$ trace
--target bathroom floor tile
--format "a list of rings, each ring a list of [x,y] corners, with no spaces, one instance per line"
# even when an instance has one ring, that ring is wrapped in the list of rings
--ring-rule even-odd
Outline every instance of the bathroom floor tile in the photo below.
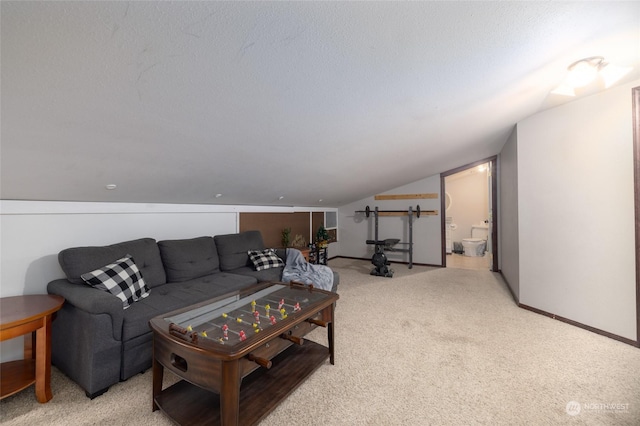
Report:
[[[470,257],[459,254],[453,253],[446,256],[446,267],[453,268],[463,269],[482,270],[491,270],[491,261],[492,255],[489,253],[485,253],[484,257]]]

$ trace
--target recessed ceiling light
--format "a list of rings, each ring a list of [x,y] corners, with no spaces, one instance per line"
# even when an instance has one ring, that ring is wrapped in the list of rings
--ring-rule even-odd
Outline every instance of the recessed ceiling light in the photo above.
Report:
[[[216,194],[215,193],[215,198],[219,198],[222,197],[222,194],[220,193]]]
[[[284,199],[284,196],[279,196],[278,199],[280,200]]]
[[[323,202],[323,199],[319,199],[318,201],[319,203]]]
[[[115,190],[117,187],[117,185],[115,184],[108,184],[104,187],[108,190]]]

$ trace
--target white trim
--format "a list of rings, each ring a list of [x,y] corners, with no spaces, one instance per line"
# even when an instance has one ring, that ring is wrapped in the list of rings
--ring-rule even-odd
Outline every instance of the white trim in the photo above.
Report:
[[[267,212],[292,213],[300,211],[308,212],[332,210],[337,212],[337,208],[315,207],[269,206],[232,205],[175,204],[129,203],[94,202],[46,201],[0,200],[0,214],[5,215],[69,214],[138,214],[161,213],[182,213],[257,212]]]

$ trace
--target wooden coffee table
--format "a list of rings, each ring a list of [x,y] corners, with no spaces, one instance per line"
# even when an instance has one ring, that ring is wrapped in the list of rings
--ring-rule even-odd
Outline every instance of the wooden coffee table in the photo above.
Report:
[[[64,298],[56,295],[24,295],[12,297],[0,298],[0,342],[30,333],[32,339],[25,339],[24,359],[2,363],[1,367],[0,400],[16,393],[35,383],[35,392],[37,400],[42,404],[52,399],[51,384],[51,324],[53,314],[61,308],[64,302]]]
[[[149,322],[153,333],[153,411],[160,409],[176,423],[182,425],[253,425],[262,419],[329,358],[334,365],[334,303],[339,299],[337,294],[296,284],[275,284],[249,296],[229,295],[154,318]],[[319,326],[326,327],[328,334],[328,347],[304,339],[304,335]],[[183,379],[166,389],[161,389],[165,367]]]

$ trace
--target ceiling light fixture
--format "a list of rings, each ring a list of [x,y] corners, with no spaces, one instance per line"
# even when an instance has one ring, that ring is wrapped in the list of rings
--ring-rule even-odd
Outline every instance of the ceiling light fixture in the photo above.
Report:
[[[216,195],[215,193],[215,198],[219,198],[223,196],[222,195],[221,193],[217,193]]]
[[[626,74],[631,71],[632,67],[621,67],[610,64],[601,56],[594,56],[579,60],[568,66],[568,73],[563,82],[550,93],[568,96],[575,96],[575,89],[586,86],[595,81],[600,76],[604,83],[604,88],[609,88]]]
[[[565,80],[569,86],[576,88],[583,87],[595,80],[599,72],[608,64],[605,62],[603,57],[597,56],[576,61],[567,68],[569,72]]]
[[[108,184],[104,187],[108,190],[115,190],[117,187],[117,185],[115,184]]]

